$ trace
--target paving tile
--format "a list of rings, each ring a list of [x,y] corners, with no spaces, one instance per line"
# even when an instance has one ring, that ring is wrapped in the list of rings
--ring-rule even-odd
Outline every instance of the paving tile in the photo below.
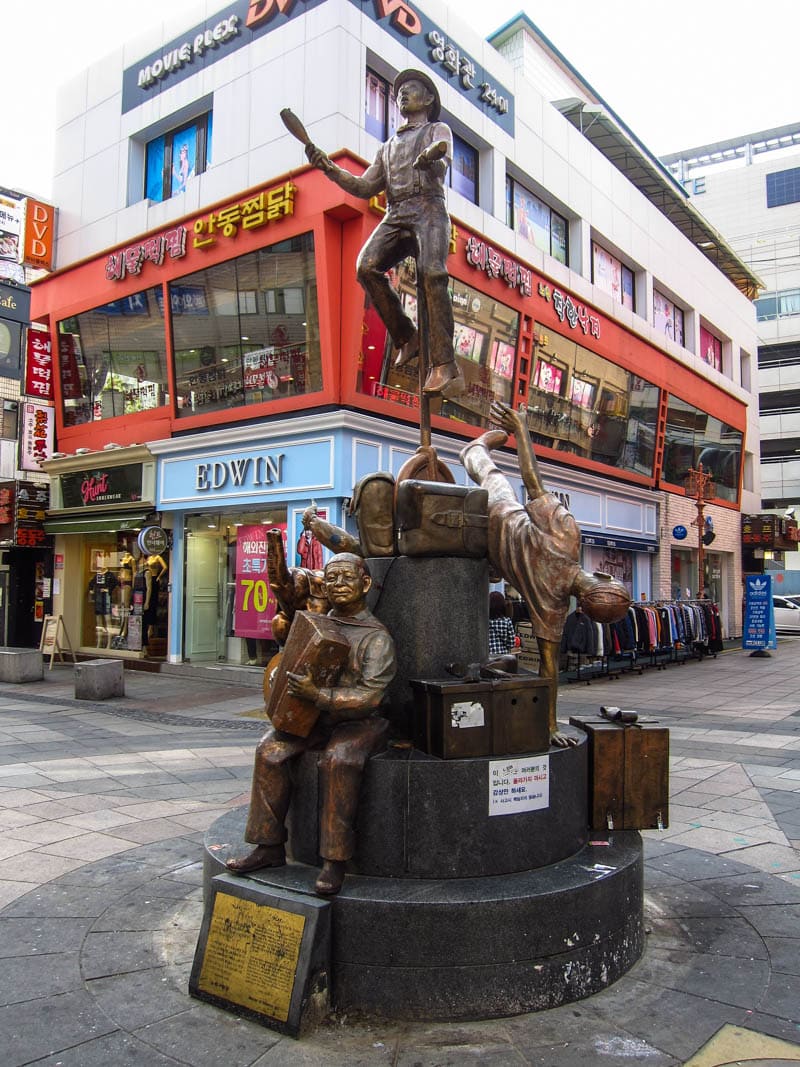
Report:
[[[735,859],[771,873],[800,871],[800,856],[794,849],[776,844],[755,844],[751,846],[737,849]]]
[[[122,1031],[118,1031],[100,1037],[84,1041],[72,1047],[41,1059],[30,1061],[25,1067],[116,1067],[123,1064],[127,1067],[185,1067],[185,1062],[161,1055],[145,1042],[141,1041]]]
[[[83,981],[80,971],[78,951],[65,951],[42,954],[21,955],[14,958],[4,958],[2,965],[3,980],[0,984],[0,1006],[19,1003],[83,988]]]
[[[3,1050],[3,1067],[14,1067],[71,1047],[85,1040],[87,1035],[98,1036],[112,1032],[117,1027],[96,1006],[86,992],[81,989],[44,997],[0,1008],[0,1046]],[[45,1018],[48,1025],[41,1025]]]
[[[208,1005],[197,1005],[188,1010],[161,1021],[150,1024],[133,1031],[133,1035],[144,1040],[161,1053],[178,1058],[194,1067],[218,1067],[221,1063],[229,1067],[244,1067],[263,1054],[270,1043],[277,1043],[278,1037],[267,1030]]]
[[[800,939],[800,904],[784,904],[782,905],[772,905],[754,906],[747,909],[746,915],[748,920],[763,938],[772,937],[787,937]]]
[[[51,855],[40,851],[29,851],[14,858],[0,861],[0,880],[42,884],[84,865],[85,859],[72,856]]]

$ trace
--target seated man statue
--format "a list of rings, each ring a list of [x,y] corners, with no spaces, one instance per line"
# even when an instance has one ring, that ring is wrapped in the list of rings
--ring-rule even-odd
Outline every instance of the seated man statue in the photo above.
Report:
[[[332,606],[328,616],[337,621],[350,646],[349,656],[334,686],[317,688],[310,674],[288,674],[290,694],[315,704],[321,713],[310,735],[304,739],[270,727],[257,746],[245,840],[256,846],[248,855],[228,860],[227,867],[235,873],[245,873],[263,867],[275,867],[285,865],[286,818],[291,797],[290,763],[307,750],[323,750],[320,762],[320,853],[324,863],[315,887],[318,894],[335,895],[342,886],[347,862],[355,852],[355,826],[360,786],[366,760],[385,745],[389,722],[378,714],[385,692],[396,672],[395,646],[389,633],[366,607],[366,596],[372,582],[365,560],[344,552],[329,560],[324,572],[325,591]]]

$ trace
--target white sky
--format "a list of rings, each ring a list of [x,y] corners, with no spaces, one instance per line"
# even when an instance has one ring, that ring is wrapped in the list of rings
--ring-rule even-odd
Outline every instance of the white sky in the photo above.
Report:
[[[661,154],[800,121],[798,42],[800,38],[800,0],[697,0],[691,5],[651,0],[529,0],[525,9],[531,19],[653,153]],[[179,0],[135,0],[131,3],[105,0],[37,0],[3,21],[0,97],[3,101],[0,140],[0,185],[48,198],[50,194],[57,86],[137,33],[161,22],[164,12],[192,11],[192,4]],[[522,10],[525,0],[454,0],[462,16],[484,37]]]

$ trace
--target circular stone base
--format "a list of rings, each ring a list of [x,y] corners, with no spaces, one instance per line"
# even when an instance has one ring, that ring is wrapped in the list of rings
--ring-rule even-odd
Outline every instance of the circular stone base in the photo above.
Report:
[[[574,856],[540,869],[499,876],[447,879],[380,878],[348,874],[340,894],[331,900],[331,1001],[336,1010],[362,1011],[396,1019],[456,1020],[498,1017],[548,1009],[593,995],[614,982],[639,959],[643,950],[642,840],[637,832],[614,832],[580,849]],[[205,836],[205,882],[225,870],[225,860],[252,848],[243,842],[246,807],[226,814],[214,823]],[[252,872],[250,880],[313,896],[317,868],[290,861],[285,867]]]

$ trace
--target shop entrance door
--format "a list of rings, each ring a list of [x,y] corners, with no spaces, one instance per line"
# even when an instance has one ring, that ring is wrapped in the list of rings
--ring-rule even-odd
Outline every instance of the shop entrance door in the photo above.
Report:
[[[216,536],[204,536],[196,534],[187,538],[186,563],[186,585],[185,658],[192,661],[218,660],[220,653],[221,615],[220,590],[220,539]]]

